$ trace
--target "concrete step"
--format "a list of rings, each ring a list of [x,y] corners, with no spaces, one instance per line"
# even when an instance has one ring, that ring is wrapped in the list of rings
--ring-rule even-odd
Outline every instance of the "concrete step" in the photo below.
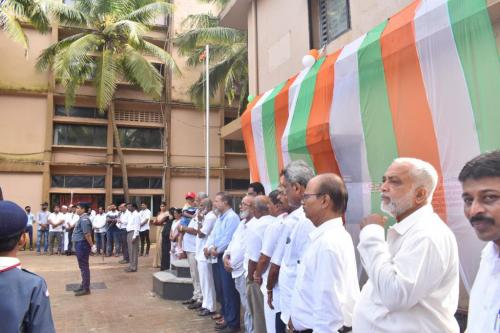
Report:
[[[173,274],[180,278],[191,278],[188,260],[186,259],[182,259],[180,260],[176,260],[171,263],[171,269]]]
[[[161,271],[153,274],[153,290],[156,294],[165,299],[172,300],[185,300],[191,298],[193,295],[193,287],[191,278],[184,278],[175,276],[172,271]]]

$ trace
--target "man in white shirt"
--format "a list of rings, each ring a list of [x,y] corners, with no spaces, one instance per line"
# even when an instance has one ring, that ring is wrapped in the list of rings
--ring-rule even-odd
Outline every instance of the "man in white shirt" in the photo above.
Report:
[[[267,226],[264,233],[261,250],[256,269],[253,275],[255,282],[261,286],[261,291],[263,295],[265,321],[267,333],[272,333],[283,332],[276,328],[276,323],[282,323],[278,312],[280,315],[279,302],[271,302],[271,306],[269,301],[273,296],[273,291],[276,290],[277,300],[279,300],[279,285],[273,282],[273,286],[267,290],[268,275],[272,266],[271,259],[283,231],[283,220],[287,213],[286,206],[284,206],[280,199],[280,190],[274,190],[269,193],[270,204],[269,205],[270,214],[276,218],[274,222]]]
[[[120,212],[117,209],[116,204],[111,204],[106,214],[107,229],[106,236],[106,244],[107,242],[106,251],[106,256],[108,257],[113,255],[113,252],[116,258],[122,251],[121,246],[120,229],[116,226],[119,221]]]
[[[288,327],[295,331],[306,331],[311,330],[318,333],[348,332],[352,324],[352,312],[360,291],[358,281],[354,246],[350,236],[343,226],[342,217],[347,207],[347,190],[344,183],[340,177],[334,174],[322,174],[310,180],[303,196],[304,210],[307,217],[312,221],[316,228],[307,237],[310,242],[297,267],[297,277],[295,287],[292,295],[291,316]]]
[[[257,333],[266,333],[266,322],[264,312],[264,300],[263,295],[260,289],[260,284],[254,281],[254,275],[260,256],[264,234],[268,226],[276,221],[276,218],[270,215],[270,201],[268,197],[264,195],[259,195],[255,197],[255,204],[254,213],[256,220],[247,230],[246,241],[246,255],[248,259],[247,297],[250,310],[253,320],[254,331]]]
[[[198,229],[196,241],[196,257],[203,303],[202,301],[202,307],[198,315],[201,316],[205,316],[214,315],[216,308],[216,296],[212,268],[212,260],[207,258],[204,254],[204,249],[208,238],[213,230],[214,224],[217,218],[212,209],[212,203],[210,199],[205,198],[201,200],[200,205],[199,212],[197,216],[198,224]]]
[[[151,212],[148,208],[146,203],[144,201],[141,205],[140,216],[141,220],[140,237],[140,256],[148,256],[150,248],[150,226]],[[145,244],[146,246],[146,250],[144,253]]]
[[[130,214],[127,223],[126,227],[127,237],[127,241],[129,260],[129,267],[123,270],[128,273],[136,272],[138,268],[139,244],[139,237],[141,222],[141,218],[138,209],[137,204],[133,203],[132,204],[128,204],[127,208]]]
[[[201,290],[198,270],[196,258],[196,240],[198,232],[198,215],[200,211],[198,208],[193,217],[189,221],[189,223],[187,227],[180,224],[178,228],[180,232],[184,234],[182,238],[182,249],[186,254],[190,269],[190,273],[193,283],[193,294],[191,299],[184,302],[184,304],[189,304],[187,309],[198,309],[202,307],[203,297]]]
[[[412,333],[431,332],[454,333],[459,332],[459,326],[454,317],[458,304],[459,282],[459,269],[457,244],[453,234],[445,223],[434,212],[431,204],[434,191],[438,182],[437,172],[429,163],[413,158],[398,158],[389,167],[383,177],[381,187],[381,209],[396,218],[397,223],[387,229],[387,242],[384,235],[384,225],[388,218],[373,214],[364,219],[361,225],[360,240],[358,248],[363,266],[369,278],[363,289],[354,310],[353,323],[353,332],[365,333],[376,332],[404,332]]]
[[[67,243],[66,240],[66,235],[65,238],[65,245],[66,255],[68,256],[73,254],[73,250],[74,244],[72,240],[72,235],[75,227],[80,217],[79,216],[76,212],[76,206],[70,204],[68,213],[66,213],[64,226],[67,233]]]
[[[53,213],[49,214],[48,218],[49,228],[49,254],[52,255],[54,254],[54,246],[57,242],[57,254],[61,254],[63,246],[62,242],[63,240],[62,235],[63,237],[63,224],[65,221],[64,219],[65,215],[60,212],[60,206],[56,205]]]
[[[97,249],[97,254],[101,254],[104,255],[106,250],[106,234],[107,230],[106,225],[106,215],[104,211],[103,207],[98,207],[98,211],[92,221],[93,231],[94,229],[95,242]]]
[[[281,319],[285,325],[289,323],[293,289],[295,285],[297,273],[297,266],[308,242],[307,235],[316,228],[305,215],[302,205],[302,198],[309,180],[313,178],[314,174],[313,170],[302,159],[289,163],[283,171],[282,184],[286,194],[288,204],[291,210],[285,220],[285,230],[280,241],[284,245],[281,265],[279,275],[280,295]]]
[[[248,225],[253,223],[255,221],[254,212],[254,196],[247,195],[242,199],[240,207],[240,217],[242,220],[235,231],[229,244],[224,254],[223,260],[226,271],[231,272],[237,290],[240,296],[240,300],[244,310],[244,318],[245,332],[250,333],[254,332],[253,323],[253,319],[248,304],[246,284],[246,276],[245,267],[248,267],[247,261],[245,257],[246,247],[246,237],[248,229]]]
[[[500,333],[500,150],[488,153],[482,154],[468,162],[463,168],[459,176],[463,189],[464,212],[475,231],[478,238],[483,241],[488,242],[482,252],[480,266],[470,293],[467,332],[471,333]]]
[[[118,263],[123,264],[129,264],[129,251],[127,237],[128,232],[127,231],[127,226],[130,221],[132,213],[127,208],[127,203],[123,203],[119,205],[120,214],[118,220],[117,226],[120,230],[120,243],[123,255],[123,259]]]

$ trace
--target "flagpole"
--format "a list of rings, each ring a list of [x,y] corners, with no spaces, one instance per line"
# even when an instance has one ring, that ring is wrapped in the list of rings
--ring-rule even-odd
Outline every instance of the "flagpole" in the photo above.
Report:
[[[206,189],[205,191],[208,196],[209,194],[209,162],[210,164],[209,157],[209,101],[210,97],[209,90],[209,47],[208,43],[205,47],[205,59],[206,71],[205,75],[206,87],[205,101],[206,111],[206,121],[205,119],[206,127],[206,136],[205,140],[206,146],[206,158],[205,162],[206,174]]]

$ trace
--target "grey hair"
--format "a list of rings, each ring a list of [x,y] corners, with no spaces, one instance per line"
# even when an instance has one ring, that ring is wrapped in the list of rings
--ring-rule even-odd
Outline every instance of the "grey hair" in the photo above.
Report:
[[[198,198],[201,200],[209,197],[208,196],[205,192],[198,192],[197,197]]]
[[[314,172],[312,168],[308,164],[302,160],[291,161],[284,169],[283,175],[286,181],[291,184],[298,184],[306,188],[308,181],[314,177]]]
[[[428,194],[427,199],[427,203],[430,203],[432,200],[434,192],[437,186],[438,180],[438,174],[435,168],[429,163],[425,161],[415,158],[396,158],[393,163],[406,164],[411,165],[410,174],[413,180],[416,187],[424,187],[427,191]]]
[[[200,205],[205,205],[208,211],[211,211],[213,209],[213,205],[211,200],[209,198],[206,198],[202,199],[200,203],[202,204]]]
[[[260,212],[263,213],[268,213],[269,211],[269,198],[268,198],[264,196],[259,196],[254,199],[254,204],[255,210]]]

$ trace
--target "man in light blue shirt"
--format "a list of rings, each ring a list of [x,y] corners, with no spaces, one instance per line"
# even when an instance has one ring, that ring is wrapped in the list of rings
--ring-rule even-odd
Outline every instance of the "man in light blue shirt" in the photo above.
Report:
[[[239,332],[240,322],[240,299],[230,272],[224,268],[223,257],[224,252],[228,246],[240,222],[239,217],[230,206],[231,198],[226,192],[220,192],[216,194],[214,201],[214,207],[219,213],[213,230],[207,242],[207,250],[209,254],[217,258],[216,272],[214,272],[214,279],[217,279],[222,289],[221,305],[221,313],[224,319],[223,324],[216,324],[216,328],[224,332]]]
[[[42,208],[42,211],[38,212],[36,220],[37,222],[37,254],[40,255],[41,253],[41,245],[42,239],[44,244],[44,254],[48,253],[49,228],[48,217],[50,213],[48,210],[48,204],[49,203],[45,202],[41,204]]]

